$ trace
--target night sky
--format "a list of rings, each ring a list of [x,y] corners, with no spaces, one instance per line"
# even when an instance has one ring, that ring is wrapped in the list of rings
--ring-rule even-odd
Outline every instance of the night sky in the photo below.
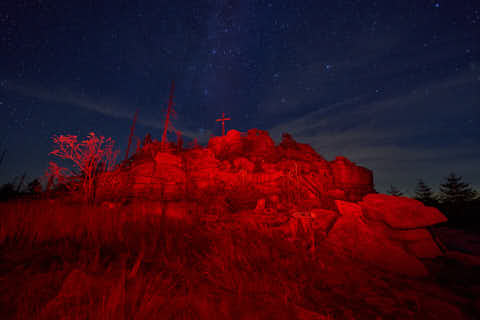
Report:
[[[47,154],[54,148],[50,138],[55,134],[75,134],[83,137],[92,132],[113,138],[124,155],[134,111],[139,111],[136,133],[141,138],[148,132],[160,140],[171,81],[176,80],[174,126],[187,136],[205,144],[211,135],[221,135],[221,126],[215,121],[223,112],[232,119],[225,128],[246,131],[251,128],[268,130],[275,141],[279,142],[282,132],[289,132],[297,141],[310,144],[329,161],[340,155],[374,171],[376,189],[383,192],[391,183],[405,192],[412,192],[419,177],[435,188],[452,170],[479,189],[480,185],[480,1],[404,1],[162,1],[113,1],[24,1],[4,0],[0,5],[0,151],[6,150],[4,162],[0,165],[0,183],[11,181],[26,172],[28,181],[42,175],[53,158]]]

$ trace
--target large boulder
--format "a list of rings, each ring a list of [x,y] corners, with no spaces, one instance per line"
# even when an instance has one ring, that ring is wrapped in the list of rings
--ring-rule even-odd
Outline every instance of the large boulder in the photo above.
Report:
[[[370,219],[384,222],[393,229],[410,229],[426,227],[447,221],[447,218],[436,208],[424,206],[420,201],[404,197],[399,197],[381,194],[367,194],[359,204],[365,212],[365,215]]]
[[[195,188],[203,189],[205,188],[214,186],[216,184],[217,180],[220,170],[219,170],[221,162],[215,158],[214,152],[209,149],[198,149],[189,151],[187,155],[185,155],[188,168],[187,171],[187,176],[188,182],[195,186]]]
[[[217,159],[234,159],[232,158],[243,156],[245,150],[244,143],[244,139],[239,131],[235,130],[229,130],[225,136],[212,137],[208,143],[208,149],[212,151]]]
[[[354,258],[376,266],[387,271],[414,276],[426,276],[428,273],[424,265],[414,256],[410,254],[403,248],[401,244],[391,240],[384,233],[378,232],[374,229],[370,227],[363,217],[362,207],[354,203],[337,200],[335,200],[340,215],[328,234],[327,242],[346,255],[350,255]]]
[[[344,157],[336,157],[336,159],[330,163],[331,170],[333,175],[336,188],[342,190],[347,194],[347,198],[352,201],[360,201],[366,194],[374,192],[373,181],[373,172],[363,167],[358,166]]]
[[[145,161],[139,162],[134,164],[129,171],[124,173],[125,177],[126,185],[130,187],[129,190],[131,192],[135,195],[139,195],[146,192],[152,186],[155,166],[154,161]]]
[[[276,151],[281,159],[287,159],[307,161],[311,161],[324,160],[310,145],[306,144],[299,143],[294,140],[290,134],[284,133],[282,136],[282,140],[280,144],[276,147]]]
[[[441,251],[429,230],[425,228],[421,228],[406,230],[396,230],[385,226],[388,231],[386,232],[389,237],[393,240],[401,242],[416,256],[420,258],[432,258],[443,255],[442,251]]]
[[[270,158],[275,151],[275,144],[269,135],[267,131],[255,129],[252,129],[247,131],[247,136],[243,138],[243,140],[245,147],[245,152],[247,156],[253,160],[260,159]]]
[[[436,240],[434,240],[429,230],[425,228],[407,229],[408,230],[400,229],[393,229],[381,221],[370,220],[364,216],[365,220],[372,229],[377,233],[382,234],[389,239],[399,244],[407,250],[411,254],[412,254],[418,258],[433,258],[441,256],[444,254],[437,244]]]
[[[161,194],[168,199],[178,198],[183,195],[186,184],[186,174],[181,157],[177,155],[166,152],[158,152],[155,157],[155,165],[153,169],[153,175],[151,183],[152,191],[157,194]]]

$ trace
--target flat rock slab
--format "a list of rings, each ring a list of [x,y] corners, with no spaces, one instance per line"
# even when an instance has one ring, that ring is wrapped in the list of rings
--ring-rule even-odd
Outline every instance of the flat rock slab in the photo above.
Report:
[[[384,222],[392,228],[397,229],[412,229],[425,227],[448,221],[447,218],[436,208],[424,206],[420,201],[403,197],[399,197],[380,194],[367,194],[359,204],[362,208],[368,218]]]
[[[385,235],[389,239],[402,245],[410,253],[419,258],[426,258],[430,259],[436,257],[443,256],[443,253],[432,236],[429,230],[424,228],[404,230],[392,229],[387,225],[379,221],[367,220],[370,227],[378,233]]]

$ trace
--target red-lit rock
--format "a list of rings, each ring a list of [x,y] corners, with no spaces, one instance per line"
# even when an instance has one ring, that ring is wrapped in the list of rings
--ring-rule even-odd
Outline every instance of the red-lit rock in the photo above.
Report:
[[[328,196],[336,200],[347,200],[345,191],[343,190],[338,189],[334,189],[332,190],[328,190],[327,193]]]
[[[307,161],[324,160],[310,145],[296,142],[289,134],[283,134],[281,143],[277,146],[276,151],[278,154],[280,159],[285,159]]]
[[[391,229],[387,227],[385,227],[390,237],[395,240],[402,241],[414,241],[427,240],[431,240],[433,241],[431,234],[427,229],[423,229],[399,230]]]
[[[400,244],[390,240],[385,234],[379,233],[374,230],[364,221],[362,208],[357,204],[336,200],[335,202],[341,215],[335,223],[328,234],[327,241],[334,247],[346,254],[350,254],[355,258],[392,272],[414,276],[426,276],[428,272],[424,265],[414,256],[405,251]]]
[[[363,213],[362,208],[357,204],[350,202],[343,201],[339,200],[336,200],[335,203],[341,216],[348,217],[354,217],[359,219],[362,217]]]
[[[259,199],[258,198],[257,203],[255,209],[255,213],[263,213],[265,209],[266,200],[263,198]]]
[[[331,210],[319,209],[313,209],[310,211],[310,215],[313,219],[312,224],[313,222],[313,228],[316,230],[323,231],[321,232],[327,233],[333,226],[336,220],[339,216],[340,215],[336,212]]]
[[[249,173],[253,172],[254,168],[255,168],[255,164],[246,158],[242,157],[238,158],[233,161],[234,168],[239,171],[242,170],[244,170]]]
[[[188,182],[192,185],[193,189],[204,189],[216,184],[216,178],[219,173],[220,161],[216,159],[214,154],[211,150],[207,149],[197,149],[187,152],[185,156],[186,160],[187,170],[186,169]]]
[[[250,181],[254,181],[255,189],[261,193],[270,196],[277,196],[278,198],[282,188],[281,181],[283,176],[282,172],[275,171],[266,172],[254,174],[249,177]]]
[[[402,246],[411,254],[419,258],[432,258],[444,255],[442,251],[438,246],[437,243],[433,238],[429,230],[422,228],[402,230],[398,229],[393,229],[382,221],[372,220],[364,215],[363,218],[374,232]]]
[[[359,204],[364,210],[367,217],[371,219],[383,222],[395,229],[408,229],[419,228],[429,226],[447,221],[446,217],[436,208],[424,206],[420,201],[403,197],[398,197],[381,194],[367,194]]]
[[[179,200],[186,196],[199,199],[205,192],[214,190],[212,196],[248,186],[249,190],[266,199],[275,195],[280,199],[279,203],[303,200],[319,200],[321,208],[332,209],[333,199],[354,200],[373,191],[373,181],[368,170],[362,168],[343,158],[330,163],[317,154],[310,146],[296,142],[291,136],[285,134],[281,143],[277,147],[266,131],[252,129],[246,134],[230,129],[225,136],[211,138],[207,148],[178,149],[171,143],[165,148],[156,140],[144,146],[118,169],[110,174],[118,177],[114,192],[104,183],[98,193],[106,197],[117,193],[136,196],[144,195],[153,199]],[[241,197],[249,197],[238,193],[235,200],[238,204]],[[349,173],[352,178],[347,180]]]
[[[208,149],[212,151],[215,156],[219,159],[227,158],[232,159],[232,158],[244,156],[245,152],[243,138],[240,132],[236,130],[229,130],[225,136],[213,137],[209,140],[208,145]]]
[[[144,162],[137,163],[127,172],[122,172],[123,179],[125,182],[124,186],[131,186],[130,191],[136,195],[140,195],[148,191],[148,187],[152,185],[154,172],[154,161],[142,161]]]
[[[414,255],[419,258],[432,259],[444,255],[443,253],[437,245],[432,239],[423,239],[425,240],[410,241],[406,243],[407,250]]]
[[[351,201],[360,201],[364,195],[374,192],[373,187],[373,175],[371,171],[365,168],[356,165],[344,157],[338,157],[333,161],[330,164],[336,188],[344,191],[347,195],[347,199]]]
[[[163,194],[168,199],[173,199],[180,198],[184,195],[186,183],[186,173],[184,169],[181,157],[169,153],[164,152],[160,153],[157,153],[155,157],[155,164],[154,166],[150,184],[148,187],[150,191],[149,192],[153,195]]]
[[[267,131],[260,130],[256,129],[248,130],[247,135],[244,139],[244,150],[246,151],[246,155],[253,160],[260,159],[269,159],[275,152],[275,144],[269,135]]]
[[[409,252],[414,255],[418,258],[433,258],[443,256],[443,252],[442,251],[437,244],[429,230],[422,228],[412,229],[408,230],[404,230],[392,229],[382,224],[383,226],[383,233],[387,235],[391,239],[395,241],[401,242],[407,250]]]

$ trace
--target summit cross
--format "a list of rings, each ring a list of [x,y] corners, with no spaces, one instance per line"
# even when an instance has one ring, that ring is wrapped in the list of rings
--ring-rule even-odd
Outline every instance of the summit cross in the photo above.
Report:
[[[232,119],[228,118],[225,118],[225,114],[223,112],[222,114],[222,118],[220,119],[216,119],[217,122],[222,122],[222,136],[225,136],[225,129],[224,125],[225,121],[230,120]]]

